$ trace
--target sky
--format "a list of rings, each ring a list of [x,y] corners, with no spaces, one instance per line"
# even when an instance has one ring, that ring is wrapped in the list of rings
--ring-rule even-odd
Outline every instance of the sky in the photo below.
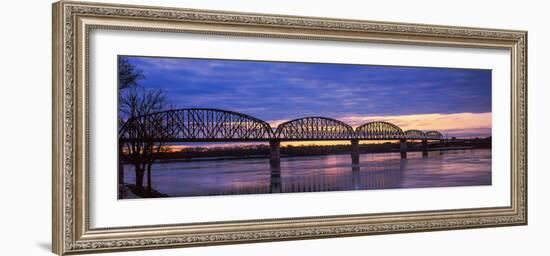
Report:
[[[404,129],[437,130],[450,137],[485,137],[491,135],[491,70],[426,67],[414,67],[359,65],[324,63],[308,63],[204,59],[126,56],[129,62],[142,71],[145,78],[139,81],[139,85],[149,88],[161,89],[166,93],[169,103],[178,108],[216,108],[234,111],[250,115],[270,123],[273,127],[285,121],[308,116],[322,116],[341,120],[355,127],[367,122],[379,120],[392,122]]]

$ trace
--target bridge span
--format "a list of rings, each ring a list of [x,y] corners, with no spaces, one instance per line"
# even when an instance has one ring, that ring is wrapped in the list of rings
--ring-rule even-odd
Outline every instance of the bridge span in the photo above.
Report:
[[[324,117],[305,117],[292,120],[279,124],[276,128],[272,128],[270,124],[257,118],[241,113],[226,110],[203,108],[191,108],[187,109],[176,109],[146,114],[130,118],[122,125],[119,131],[119,142],[121,146],[127,143],[194,142],[269,142],[271,150],[270,164],[276,168],[280,163],[280,143],[286,141],[350,141],[352,163],[359,164],[359,141],[364,140],[400,140],[401,158],[407,158],[407,140],[421,140],[423,155],[427,155],[428,147],[428,141],[444,141],[443,135],[437,131],[403,130],[395,124],[382,121],[375,121],[366,123],[354,128],[343,122],[335,119]]]

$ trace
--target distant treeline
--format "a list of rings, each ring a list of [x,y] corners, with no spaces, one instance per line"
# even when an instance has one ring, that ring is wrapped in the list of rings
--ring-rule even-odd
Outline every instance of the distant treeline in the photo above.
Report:
[[[270,147],[266,144],[251,145],[228,147],[188,147],[176,152],[164,152],[157,155],[157,159],[164,160],[194,160],[212,158],[216,159],[223,158],[260,158],[269,157],[270,153]],[[288,145],[281,147],[281,157],[298,156],[311,156],[341,154],[350,154],[350,145],[306,145],[296,146]],[[479,138],[468,140],[461,140],[442,142],[429,142],[429,149],[433,150],[439,148],[443,149],[462,148],[474,148],[478,149],[485,148],[491,148],[491,137],[486,138]],[[399,152],[400,147],[399,142],[388,142],[377,144],[359,144],[359,153],[376,153]],[[416,142],[407,142],[407,151],[422,151],[422,143]]]

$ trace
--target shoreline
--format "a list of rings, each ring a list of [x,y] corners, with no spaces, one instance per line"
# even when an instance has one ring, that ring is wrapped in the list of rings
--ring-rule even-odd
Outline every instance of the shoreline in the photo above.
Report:
[[[232,160],[253,159],[270,159],[272,149],[267,145],[263,145],[224,147],[214,147],[210,148],[198,146],[175,151],[168,150],[164,152],[156,153],[153,157],[157,163],[183,162],[218,161]],[[351,154],[351,147],[347,144],[339,144],[335,145],[304,145],[296,146],[288,145],[279,148],[279,152],[281,158],[296,157],[337,155]],[[492,148],[491,137],[486,138],[477,138],[469,141],[461,140],[429,143],[427,151],[441,151],[471,149],[488,149]],[[401,152],[399,143],[386,142],[377,144],[362,144],[358,145],[358,154],[395,153]],[[407,142],[407,152],[421,152],[423,148],[422,142]],[[123,161],[124,164],[130,164],[130,161]]]
[[[263,155],[234,156],[216,157],[181,158],[163,159],[157,159],[156,163],[193,162],[218,161],[231,161],[235,160],[256,159],[269,159],[271,155],[267,155],[261,154]],[[326,156],[335,155],[346,155],[351,154],[348,152],[340,152],[342,153],[321,154],[299,155],[289,155],[281,154],[281,158],[302,157]],[[450,151],[457,150],[480,149],[492,149],[490,148],[477,148],[472,146],[470,147],[458,147],[436,148],[432,148],[428,150],[428,152],[435,151]],[[395,153],[399,153],[399,151],[382,151],[380,152],[364,152],[359,154],[372,154]],[[413,150],[408,150],[408,152],[422,152],[422,149],[411,149]],[[129,164],[128,162],[123,164]]]

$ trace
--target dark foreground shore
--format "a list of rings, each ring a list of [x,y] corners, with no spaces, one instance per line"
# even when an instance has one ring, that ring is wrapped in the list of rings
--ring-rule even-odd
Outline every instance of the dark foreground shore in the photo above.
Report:
[[[159,192],[158,191],[154,189],[148,190],[146,187],[142,188],[138,188],[136,185],[132,184],[119,184],[119,199],[138,198],[151,198],[168,197],[169,195]]]

